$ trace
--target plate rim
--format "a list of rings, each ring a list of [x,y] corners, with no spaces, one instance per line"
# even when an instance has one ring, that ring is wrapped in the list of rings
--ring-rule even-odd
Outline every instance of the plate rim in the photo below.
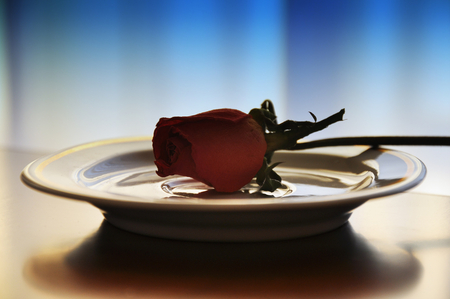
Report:
[[[334,195],[328,195],[320,196],[321,201],[295,202],[275,202],[265,203],[261,202],[253,204],[234,204],[230,203],[224,204],[201,204],[189,202],[185,203],[167,203],[136,201],[125,195],[114,194],[114,199],[103,196],[89,195],[80,194],[53,188],[34,178],[30,169],[41,165],[60,156],[80,151],[89,148],[110,144],[136,142],[149,142],[153,138],[149,136],[116,138],[90,142],[67,148],[39,158],[31,162],[21,171],[20,178],[24,184],[31,188],[44,193],[60,197],[87,202],[99,208],[106,207],[127,208],[131,209],[172,210],[203,210],[210,211],[215,210],[219,211],[258,210],[275,210],[319,208],[326,206],[331,207],[359,203],[363,203],[369,199],[382,197],[392,195],[403,192],[412,188],[422,182],[426,175],[426,166],[420,159],[408,153],[392,149],[379,147],[372,149],[395,153],[403,158],[407,158],[412,161],[417,169],[414,176],[408,177],[408,181],[395,185],[383,186],[376,189],[366,189],[353,192]],[[351,145],[353,146],[339,146],[339,148],[359,147],[372,148],[369,146]],[[316,196],[308,196],[303,198],[311,198]],[[285,151],[291,153],[296,153],[291,151]]]

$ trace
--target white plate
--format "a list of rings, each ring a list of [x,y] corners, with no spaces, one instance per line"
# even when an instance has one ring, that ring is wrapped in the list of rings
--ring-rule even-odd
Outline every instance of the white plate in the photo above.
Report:
[[[370,199],[402,192],[415,186],[425,177],[426,169],[420,160],[406,153],[384,149],[374,149],[362,146],[331,147],[289,152],[276,152],[272,162],[283,161],[276,169],[283,179],[283,187],[272,194],[257,192],[257,184],[251,183],[239,191],[231,194],[218,193],[207,186],[185,177],[177,176],[162,178],[156,175],[151,146],[151,137],[106,140],[77,146],[34,161],[22,171],[22,180],[30,187],[52,194],[88,202],[99,208],[110,223],[122,229],[151,236],[190,240],[227,241],[254,241],[284,239],[308,236],[332,230],[347,222],[352,210]]]

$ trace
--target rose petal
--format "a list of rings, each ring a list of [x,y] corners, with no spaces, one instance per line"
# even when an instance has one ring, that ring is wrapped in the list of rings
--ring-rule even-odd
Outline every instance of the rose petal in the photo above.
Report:
[[[213,186],[218,192],[233,192],[238,190],[244,185],[251,181],[262,165],[266,148],[266,144],[260,127],[252,118],[247,118],[238,123],[209,120],[202,121],[200,127],[198,122],[191,122],[179,127],[180,132],[192,145],[192,156],[196,166],[196,172],[203,182]]]
[[[212,186],[219,192],[233,192],[238,190],[254,177],[262,165],[265,152],[267,147],[262,129],[249,115],[235,109],[218,109],[187,117],[161,118],[155,130],[153,144],[158,174],[164,176],[172,174],[186,175]],[[167,142],[176,148],[167,148]],[[176,149],[177,153],[169,153]],[[184,141],[190,145],[187,147]],[[174,154],[178,155],[175,160]]]

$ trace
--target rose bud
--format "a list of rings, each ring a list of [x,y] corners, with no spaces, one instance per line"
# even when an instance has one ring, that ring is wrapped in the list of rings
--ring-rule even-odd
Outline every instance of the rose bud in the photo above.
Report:
[[[213,187],[220,192],[235,192],[251,181],[262,165],[267,146],[262,128],[250,115],[234,109],[218,109],[191,116],[183,117],[161,118],[157,124],[154,132],[153,145],[157,174],[162,177],[176,174],[190,177]]]

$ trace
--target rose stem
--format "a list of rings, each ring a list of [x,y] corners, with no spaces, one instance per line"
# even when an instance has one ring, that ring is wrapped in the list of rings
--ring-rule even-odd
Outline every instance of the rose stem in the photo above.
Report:
[[[345,112],[345,109],[341,109],[340,111],[318,122],[314,123],[314,127],[313,132],[310,133],[316,132],[324,129],[330,125],[339,121],[341,121],[343,120],[343,116]]]
[[[450,137],[444,136],[365,136],[363,137],[347,137],[324,139],[301,143],[299,143],[289,150],[296,150],[330,146],[338,146],[361,145],[368,145],[373,147],[377,147],[381,145],[402,146],[450,146]]]

